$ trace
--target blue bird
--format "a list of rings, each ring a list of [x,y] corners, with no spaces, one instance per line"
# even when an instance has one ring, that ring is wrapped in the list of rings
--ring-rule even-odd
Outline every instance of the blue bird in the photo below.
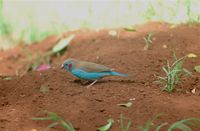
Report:
[[[68,58],[70,59],[65,60],[61,67],[65,69],[75,76],[81,79],[89,81],[93,81],[88,87],[92,86],[94,84],[100,79],[106,76],[120,76],[124,77],[128,76],[127,74],[123,74],[113,71],[112,70],[112,69],[107,67],[103,65],[98,64],[90,62],[75,60],[77,59]]]

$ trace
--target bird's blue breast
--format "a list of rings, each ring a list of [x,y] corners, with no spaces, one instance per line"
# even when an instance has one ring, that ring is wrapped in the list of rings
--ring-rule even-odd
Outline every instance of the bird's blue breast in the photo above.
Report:
[[[71,72],[73,75],[81,79],[90,80],[96,80],[101,78],[105,76],[111,75],[111,72],[110,71],[104,72],[87,72],[81,69],[73,69]]]

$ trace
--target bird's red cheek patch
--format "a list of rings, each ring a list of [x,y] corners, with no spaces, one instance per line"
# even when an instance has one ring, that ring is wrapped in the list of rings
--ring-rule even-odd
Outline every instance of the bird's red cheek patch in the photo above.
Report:
[[[68,67],[70,70],[72,68],[72,64],[69,64]]]

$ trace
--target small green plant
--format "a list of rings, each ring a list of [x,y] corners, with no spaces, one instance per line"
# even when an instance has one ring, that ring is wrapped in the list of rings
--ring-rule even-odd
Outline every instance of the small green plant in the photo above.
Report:
[[[153,123],[157,118],[161,116],[161,114],[159,114],[157,115],[151,119],[148,120],[143,126],[139,126],[139,127],[141,130],[142,131],[148,131],[153,128],[156,130],[154,131],[160,131],[163,127],[168,125],[167,130],[168,131],[174,131],[175,129],[179,129],[183,131],[192,131],[191,126],[194,126],[192,127],[199,125],[200,121],[200,119],[198,118],[190,117],[192,118],[183,119],[179,121],[177,121],[173,123],[170,125],[169,126],[168,122],[164,122],[160,124],[156,125],[153,124]]]
[[[45,111],[45,112],[47,115],[47,117],[41,117],[31,118],[32,120],[45,121],[54,121],[53,123],[48,126],[47,127],[45,130],[46,131],[51,128],[57,125],[61,125],[65,130],[66,128],[66,131],[76,131],[72,124],[68,121],[66,121],[61,117],[57,115],[57,114],[53,112]]]
[[[139,127],[141,130],[142,131],[147,131],[154,126],[153,122],[159,117],[162,115],[160,114],[159,114],[154,117],[150,119],[148,119],[148,120],[144,125],[140,125]],[[156,127],[159,128],[159,127],[160,126]]]
[[[186,74],[191,76],[192,75],[191,72],[190,72],[186,69],[182,67],[183,61],[187,56],[185,56],[181,58],[177,59],[176,55],[174,53],[174,57],[175,61],[171,66],[169,63],[169,61],[167,61],[167,65],[163,66],[162,68],[165,73],[166,76],[162,77],[161,76],[157,76],[158,80],[156,82],[163,84],[164,84],[164,86],[163,90],[168,92],[170,93],[174,90],[176,85],[180,82],[180,78],[182,74]]]
[[[131,120],[130,120],[126,118],[124,118],[124,117],[121,113],[120,117],[120,121],[121,129],[123,131],[129,131],[130,128],[132,124]],[[125,124],[125,120],[128,121],[126,125]]]
[[[3,0],[0,0],[0,36],[4,36],[9,35],[10,32],[11,34],[12,28],[10,27],[12,27],[6,19],[4,15],[3,14],[3,4],[4,4]],[[9,36],[6,37],[9,38]]]
[[[153,41],[154,32],[148,32],[147,36],[145,37],[144,38],[145,43],[144,50],[148,50],[150,46],[151,43],[152,45]]]
[[[176,122],[171,125],[168,129],[168,131],[173,131],[175,129],[180,129],[184,131],[192,131],[192,129],[188,126],[192,126],[199,125],[200,123],[200,119],[198,118],[191,117],[191,118],[184,119]]]

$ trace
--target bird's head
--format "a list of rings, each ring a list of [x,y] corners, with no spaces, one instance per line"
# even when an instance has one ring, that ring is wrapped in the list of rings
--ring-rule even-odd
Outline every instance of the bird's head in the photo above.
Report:
[[[62,70],[63,68],[66,69],[68,71],[70,71],[75,68],[75,64],[76,60],[71,58],[70,58],[66,60],[65,60],[63,64],[61,66]]]

